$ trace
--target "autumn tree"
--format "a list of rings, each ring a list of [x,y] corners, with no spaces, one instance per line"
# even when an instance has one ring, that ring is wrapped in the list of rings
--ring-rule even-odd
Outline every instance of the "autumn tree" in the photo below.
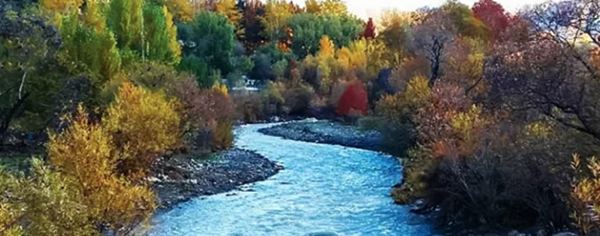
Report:
[[[351,42],[359,37],[364,25],[360,20],[350,17],[316,16],[318,15],[304,13],[294,15],[288,20],[287,24],[292,30],[294,34],[292,45],[292,51],[301,59],[310,54],[315,54],[319,49],[319,41],[323,35],[327,35],[334,43],[337,47],[348,46]]]
[[[88,120],[88,115],[80,106],[77,116],[71,120],[71,126],[61,134],[51,134],[48,146],[48,154],[50,163],[68,182],[67,188],[72,188],[82,194],[80,199],[81,203],[88,207],[89,218],[94,226],[98,227],[107,224],[114,230],[146,219],[154,209],[154,198],[150,189],[145,186],[138,186],[120,177],[116,167],[121,158],[114,146],[111,133],[101,125]]]
[[[78,9],[83,4],[84,0],[42,0],[41,3],[44,8],[53,11],[57,12],[74,11]]]
[[[493,39],[497,39],[500,34],[507,28],[510,20],[510,16],[508,14],[501,5],[493,0],[480,0],[479,2],[475,3],[472,9],[475,16],[485,24],[490,30],[491,36]]]
[[[144,52],[150,60],[161,61],[170,64],[175,64],[179,63],[181,55],[181,46],[177,40],[177,28],[173,22],[173,17],[166,6],[161,7],[156,5],[149,4],[144,7],[145,37],[146,35],[145,43],[147,44],[143,47],[148,48]]]
[[[160,92],[150,92],[136,86],[129,82],[125,82],[119,90],[119,93],[115,100],[108,109],[106,116],[103,120],[103,127],[112,137],[118,151],[120,160],[119,167],[121,172],[125,174],[131,179],[137,181],[145,177],[149,170],[150,166],[165,150],[173,148],[180,143],[180,135],[178,131],[180,127],[180,118],[176,110],[178,105],[176,101],[165,97],[164,93]]]
[[[235,26],[236,35],[241,38],[242,34],[244,33],[242,27],[241,23],[242,17],[242,12],[238,8],[235,0],[220,0],[214,3],[214,11],[227,17],[227,18],[231,24]]]
[[[173,16],[174,21],[180,21],[187,22],[193,20],[194,14],[191,2],[187,0],[149,0],[147,1],[161,6],[166,6],[168,10]]]
[[[367,39],[371,39],[375,38],[376,34],[375,30],[375,26],[372,18],[369,18],[365,26],[364,30],[361,35],[363,37]]]
[[[283,30],[288,18],[290,18],[293,14],[292,10],[287,2],[283,0],[267,0],[267,1],[264,7],[265,11],[264,17],[261,18],[261,22],[265,27],[265,35],[270,39],[275,39],[283,34]]]
[[[538,112],[566,126],[598,140],[600,135],[597,97],[595,91],[599,84],[598,70],[590,65],[589,56],[592,49],[590,46],[600,46],[600,42],[597,38],[598,33],[592,25],[598,22],[600,18],[600,5],[595,1],[587,1],[581,0],[542,4],[535,7],[526,14],[535,30],[535,35],[524,40],[515,37],[516,42],[508,41],[496,46],[493,55],[486,60],[499,67],[490,67],[486,72],[486,77],[491,78],[493,83],[495,98],[504,97],[503,101],[509,104],[517,110],[522,109]]]
[[[415,53],[424,57],[429,61],[430,72],[429,77],[432,86],[441,75],[442,64],[447,57],[447,46],[455,39],[454,26],[452,21],[447,14],[440,10],[435,10],[429,14],[421,24],[413,28],[413,32],[411,38],[411,47]]]

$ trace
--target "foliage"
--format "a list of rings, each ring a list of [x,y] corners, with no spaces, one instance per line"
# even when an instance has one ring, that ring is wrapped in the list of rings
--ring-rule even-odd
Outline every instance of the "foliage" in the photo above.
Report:
[[[77,116],[71,121],[72,125],[61,134],[51,134],[48,146],[48,153],[50,162],[56,169],[68,182],[68,188],[72,188],[82,194],[80,201],[88,208],[87,213],[93,225],[97,226],[108,224],[112,229],[116,229],[133,224],[147,218],[154,209],[154,201],[152,192],[146,186],[137,186],[120,177],[116,167],[118,162],[122,160],[114,146],[112,136],[108,129],[99,124],[93,123],[87,118],[88,114],[80,107]]]
[[[141,50],[146,45],[142,45],[142,27],[144,19],[143,14],[144,0],[114,0],[109,3],[110,7],[109,8],[110,10],[107,18],[109,22],[109,26],[114,33],[117,41],[117,45],[119,49],[123,49],[128,48],[134,50]]]
[[[366,90],[363,83],[359,81],[355,81],[346,87],[344,92],[341,96],[337,104],[336,112],[340,115],[347,116],[363,116],[367,114],[368,104],[368,99]]]
[[[283,0],[268,0],[264,6],[265,15],[260,18],[262,24],[265,28],[265,35],[268,39],[272,40],[282,36],[283,34],[283,27],[288,19],[292,16],[292,10],[287,2]]]
[[[212,12],[205,11],[199,13],[192,22],[179,24],[177,27],[179,40],[183,41],[183,53],[184,57],[194,56],[198,59],[183,59],[185,61],[193,63],[188,67],[184,67],[187,71],[192,72],[199,78],[205,78],[206,74],[197,74],[193,64],[201,60],[205,62],[209,70],[219,69],[224,75],[231,71],[231,64],[230,60],[235,43],[234,27],[225,16]]]
[[[582,162],[585,162],[577,155],[573,155],[573,159],[572,166],[573,170],[577,172],[578,177],[571,191],[571,196],[573,200],[573,211],[572,216],[577,226],[584,234],[588,234],[600,227],[600,221],[598,217],[600,214],[600,196],[597,194],[600,190],[600,162],[594,157],[590,158],[586,165]]]
[[[301,14],[296,14],[290,17],[286,24],[289,27],[293,30],[294,35],[291,50],[297,55],[300,60],[311,54],[314,55],[319,49],[319,42],[324,35],[327,35],[337,47],[347,46],[354,40],[358,38],[363,28],[363,23],[359,20],[350,16],[334,17],[329,15],[319,16],[312,14],[305,13]]]
[[[53,114],[53,99],[57,97],[65,81],[63,70],[57,61],[58,53],[58,47],[63,43],[55,27],[43,21],[41,17],[27,13],[18,13],[4,10],[0,8],[0,78],[0,101],[0,137],[2,137],[15,120],[20,122],[23,129],[37,132],[43,130],[45,124]]]
[[[176,101],[166,98],[163,92],[152,92],[146,91],[126,81],[120,89],[117,97],[107,110],[106,116],[103,120],[104,129],[113,136],[113,141],[118,149],[121,161],[120,166],[121,171],[133,180],[138,180],[146,174],[150,166],[163,151],[175,147],[179,142],[180,133],[178,133],[180,122],[180,117],[176,111],[178,104]]]
[[[80,7],[83,4],[84,0],[41,0],[41,5],[46,9],[57,12],[74,11]]]
[[[376,34],[376,31],[374,23],[372,18],[369,18],[365,26],[364,30],[361,35],[363,37],[367,39],[371,39],[375,38]]]
[[[480,0],[479,2],[475,3],[472,9],[474,15],[485,24],[490,31],[491,37],[496,40],[500,34],[509,26],[510,19],[508,14],[501,5],[493,0]]]
[[[174,19],[177,21],[183,21],[185,22],[190,21],[194,18],[194,14],[192,6],[190,2],[191,1],[183,0],[148,0],[151,1],[156,1],[155,4],[167,7],[168,11],[169,12],[174,15]]]
[[[144,31],[146,43],[143,47],[147,48],[145,52],[149,60],[160,61],[171,64],[175,64],[179,63],[181,54],[181,46],[177,41],[177,28],[173,23],[172,15],[168,11],[166,6],[161,7],[150,4],[144,6],[144,22],[145,26]]]

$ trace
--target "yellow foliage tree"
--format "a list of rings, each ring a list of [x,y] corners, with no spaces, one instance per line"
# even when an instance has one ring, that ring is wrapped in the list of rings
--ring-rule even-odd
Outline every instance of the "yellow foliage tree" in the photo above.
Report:
[[[326,35],[325,35],[320,39],[319,46],[319,50],[317,55],[320,57],[334,57],[335,55],[335,46],[332,40]]]
[[[153,193],[147,186],[139,186],[119,177],[116,167],[120,160],[120,156],[114,145],[111,133],[103,126],[93,123],[88,119],[88,115],[83,108],[79,107],[78,114],[74,119],[68,118],[71,123],[70,127],[61,134],[51,134],[48,146],[48,153],[51,165],[66,179],[69,187],[81,193],[80,202],[87,207],[87,212],[92,225],[97,226],[109,223],[114,230],[146,219],[155,209]]]
[[[376,40],[370,40],[366,42],[366,58],[368,58],[366,67],[367,69],[367,74],[369,78],[376,78],[380,70],[387,67],[391,64],[389,60],[391,57],[388,52],[389,51],[383,42],[379,40],[375,39]]]
[[[179,20],[187,22],[192,20],[194,16],[194,14],[192,6],[189,0],[164,0],[163,4],[168,8],[168,11],[175,15],[175,18]]]
[[[596,229],[600,229],[600,193],[600,167],[600,161],[594,157],[590,158],[590,159],[585,167],[581,158],[577,155],[573,155],[572,167],[578,176],[571,192],[571,196],[573,200],[573,210],[572,217],[577,227],[586,235]]]
[[[306,0],[305,3],[305,11],[308,13],[319,15],[321,12],[321,7],[320,3],[316,0]]]
[[[181,56],[182,52],[181,44],[177,41],[177,28],[173,20],[173,16],[170,12],[167,7],[163,7],[163,13],[165,17],[166,23],[166,27],[169,39],[169,48],[172,54],[174,64],[178,64],[181,60]]]
[[[106,27],[106,19],[104,15],[101,11],[101,4],[103,3],[100,3],[95,0],[87,0],[86,5],[85,13],[84,17],[84,21],[87,25],[91,27],[99,33],[103,33],[105,31]]]
[[[113,137],[113,141],[118,149],[121,161],[120,170],[132,180],[139,180],[145,177],[151,165],[161,153],[168,149],[173,148],[180,143],[180,118],[177,112],[178,101],[167,98],[163,92],[153,92],[147,91],[129,82],[125,82],[121,87],[115,100],[110,106],[103,121],[103,128]]]
[[[394,95],[386,95],[377,103],[376,110],[377,114],[384,117],[389,120],[398,123],[406,121],[413,112],[420,107],[428,103],[432,95],[432,90],[429,84],[429,80],[425,77],[421,76],[417,76],[408,81],[405,92],[400,92]]]
[[[320,7],[322,16],[323,15],[343,16],[348,14],[348,10],[346,4],[340,0],[326,0],[322,2]]]
[[[274,39],[283,32],[283,27],[286,23],[287,19],[292,16],[293,12],[291,6],[284,0],[267,0],[265,7],[265,15],[260,19],[262,23],[265,27],[265,31],[270,39]]]
[[[215,2],[213,6],[214,6],[214,11],[221,14],[226,16],[228,18],[229,22],[235,26],[236,26],[236,30],[241,30],[240,25],[239,23],[242,17],[242,13],[237,9],[236,4],[236,0],[220,0],[216,2]]]
[[[342,47],[338,52],[337,58],[339,63],[341,64],[344,69],[349,70],[359,69],[363,69],[363,70],[367,68],[367,51],[366,53],[367,45],[366,40],[359,40],[353,42],[347,47]]]
[[[82,5],[84,0],[43,0],[41,3],[43,8],[53,11],[58,12],[73,11],[77,9]]]

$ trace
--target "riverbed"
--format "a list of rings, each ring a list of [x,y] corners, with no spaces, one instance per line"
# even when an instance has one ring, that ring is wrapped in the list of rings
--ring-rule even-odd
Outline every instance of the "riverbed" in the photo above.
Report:
[[[391,186],[400,182],[401,167],[398,161],[393,157],[377,152],[326,144],[319,144],[288,140],[259,133],[259,129],[270,126],[274,124],[242,125],[236,129],[235,147],[254,151],[284,166],[285,170],[267,180],[246,186],[241,190],[199,198],[180,204],[169,210],[157,213],[151,220],[152,227],[148,235],[157,236],[197,235],[202,236],[257,236],[330,235],[350,236],[409,235],[431,235],[431,227],[417,216],[409,213],[407,207],[395,205],[389,195]]]

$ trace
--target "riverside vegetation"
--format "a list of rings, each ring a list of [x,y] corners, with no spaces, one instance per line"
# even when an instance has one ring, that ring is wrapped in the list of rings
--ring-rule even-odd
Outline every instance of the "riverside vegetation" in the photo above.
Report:
[[[109,230],[121,235],[148,219],[157,208],[151,178],[161,158],[169,155],[207,153],[232,147],[234,121],[255,122],[277,116],[342,117],[366,130],[380,131],[384,149],[404,158],[403,182],[390,193],[397,203],[423,202],[422,212],[436,212],[435,219],[442,227],[490,229],[544,227],[548,233],[569,230],[592,235],[600,229],[600,161],[593,157],[600,152],[600,58],[600,3],[595,0],[570,0],[537,4],[509,14],[494,0],[481,0],[471,7],[452,0],[436,8],[424,8],[411,12],[387,11],[379,21],[358,19],[340,0],[307,0],[303,7],[281,0],[216,0],[108,0],[0,0],[0,162],[4,167],[0,174],[0,235],[98,235]],[[262,89],[259,93],[234,93],[229,88],[243,84],[244,75],[258,82]]]

